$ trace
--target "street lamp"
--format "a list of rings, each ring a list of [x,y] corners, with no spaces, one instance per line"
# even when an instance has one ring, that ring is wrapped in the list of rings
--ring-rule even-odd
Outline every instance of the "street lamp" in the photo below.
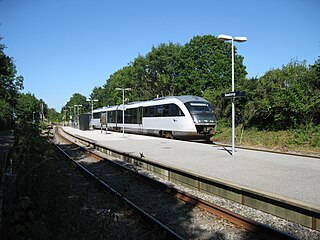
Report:
[[[74,105],[74,127],[75,129],[77,123],[77,127],[79,130],[79,119],[80,107],[82,107],[82,105]]]
[[[74,113],[73,126],[75,129],[77,119],[76,115],[77,111],[76,113],[76,107],[79,105],[75,105],[73,106],[74,108]]]
[[[247,41],[247,38],[245,37],[234,37],[227,35],[220,34],[218,37],[218,39],[223,41],[227,41],[231,40],[232,46],[232,92],[236,91],[235,90],[234,77],[234,42],[243,42]],[[232,97],[232,156],[236,155],[235,154],[235,97]]]
[[[63,112],[64,112],[63,119],[63,126],[67,125],[66,124],[66,112],[69,110],[64,109]]]
[[[124,136],[124,110],[125,112],[124,105],[124,93],[125,91],[129,91],[133,89],[130,88],[115,88],[115,90],[117,90],[122,91],[123,105],[122,114],[123,130],[122,128],[123,132],[123,138]]]
[[[97,102],[100,100],[96,99],[93,99],[89,100],[91,99],[86,99],[87,102],[91,102],[91,111],[92,109],[91,117],[91,121],[93,118],[93,102]]]
[[[72,106],[68,106],[69,110],[70,108],[69,119],[69,126],[72,127],[72,112],[71,112],[73,107]]]
[[[78,114],[77,117],[78,115],[77,120],[78,129],[80,129],[80,107],[82,107],[82,105],[78,105]]]

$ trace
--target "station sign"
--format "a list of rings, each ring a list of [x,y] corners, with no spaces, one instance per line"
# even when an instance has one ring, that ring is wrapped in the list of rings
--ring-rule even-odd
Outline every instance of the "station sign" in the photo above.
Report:
[[[246,92],[240,91],[237,91],[233,92],[229,92],[224,94],[224,97],[227,98],[235,98],[244,97],[246,94]]]

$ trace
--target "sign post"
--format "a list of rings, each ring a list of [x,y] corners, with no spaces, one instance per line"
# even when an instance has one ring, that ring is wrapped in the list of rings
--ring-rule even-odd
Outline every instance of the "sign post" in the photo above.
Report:
[[[227,98],[237,98],[244,97],[246,94],[246,92],[238,91],[234,91],[236,92],[229,92],[224,94],[224,97]]]
[[[237,98],[244,97],[246,94],[246,92],[238,91],[234,91],[223,94],[224,99],[225,98],[231,98],[232,100],[232,107],[233,105],[232,112],[232,156],[234,156],[235,152],[235,106],[234,108],[235,103],[235,99]]]

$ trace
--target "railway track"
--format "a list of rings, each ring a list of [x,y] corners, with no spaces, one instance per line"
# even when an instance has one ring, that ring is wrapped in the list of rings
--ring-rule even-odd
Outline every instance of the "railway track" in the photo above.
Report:
[[[157,225],[169,237],[173,239],[218,239],[222,238],[233,239],[296,239],[284,233],[254,221],[212,204],[167,185],[151,179],[139,173],[137,166],[114,160],[103,158],[100,154],[95,151],[88,152],[88,150],[67,142],[56,132],[56,142],[59,142],[58,147],[62,151],[84,172],[93,178],[102,186],[115,194],[122,201],[124,201],[142,215],[145,220],[153,225]]]

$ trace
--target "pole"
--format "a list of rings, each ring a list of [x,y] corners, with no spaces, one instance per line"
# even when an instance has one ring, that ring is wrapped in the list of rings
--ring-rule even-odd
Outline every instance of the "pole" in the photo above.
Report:
[[[78,105],[78,111],[77,120],[77,124],[78,130],[80,128],[79,126],[80,124],[80,120],[79,122],[80,118],[79,120],[80,110],[80,105]]]
[[[122,100],[123,104],[122,115],[123,115],[122,118],[123,128],[122,130],[123,134],[123,138],[124,136],[124,114],[125,110],[124,103],[125,99],[124,97],[124,93],[127,89],[127,91],[133,90],[130,88],[115,88],[115,90],[120,90],[118,91],[122,90],[122,98],[123,102]]]
[[[66,114],[67,110],[66,109],[62,110],[64,111],[63,122],[63,126],[66,126]]]
[[[232,156],[236,155],[235,154],[235,97],[233,97],[232,100]],[[232,43],[232,92],[236,91],[235,90],[234,77],[234,41],[233,37],[231,41]]]
[[[91,119],[93,119],[93,100],[91,100],[91,106],[92,110]]]
[[[125,89],[124,88],[122,89],[123,93],[123,114],[122,119],[123,117],[123,138],[124,136],[124,93]]]
[[[75,129],[76,115],[76,105],[74,105],[74,115],[73,122],[73,126]]]
[[[234,41],[239,42],[243,42],[247,41],[247,38],[245,37],[233,37],[228,35],[220,34],[218,37],[218,39],[225,41],[227,41],[231,40],[232,46],[232,92],[236,91],[235,90],[234,75]],[[233,96],[232,99],[232,156],[236,155],[235,154],[235,96]]]
[[[69,127],[72,127],[72,106],[68,106],[69,110],[70,110],[69,113]]]
[[[97,102],[100,100],[94,99],[86,99],[87,102],[91,102],[91,118],[90,125],[90,129],[93,130],[93,123],[92,125],[93,117],[93,102]]]

